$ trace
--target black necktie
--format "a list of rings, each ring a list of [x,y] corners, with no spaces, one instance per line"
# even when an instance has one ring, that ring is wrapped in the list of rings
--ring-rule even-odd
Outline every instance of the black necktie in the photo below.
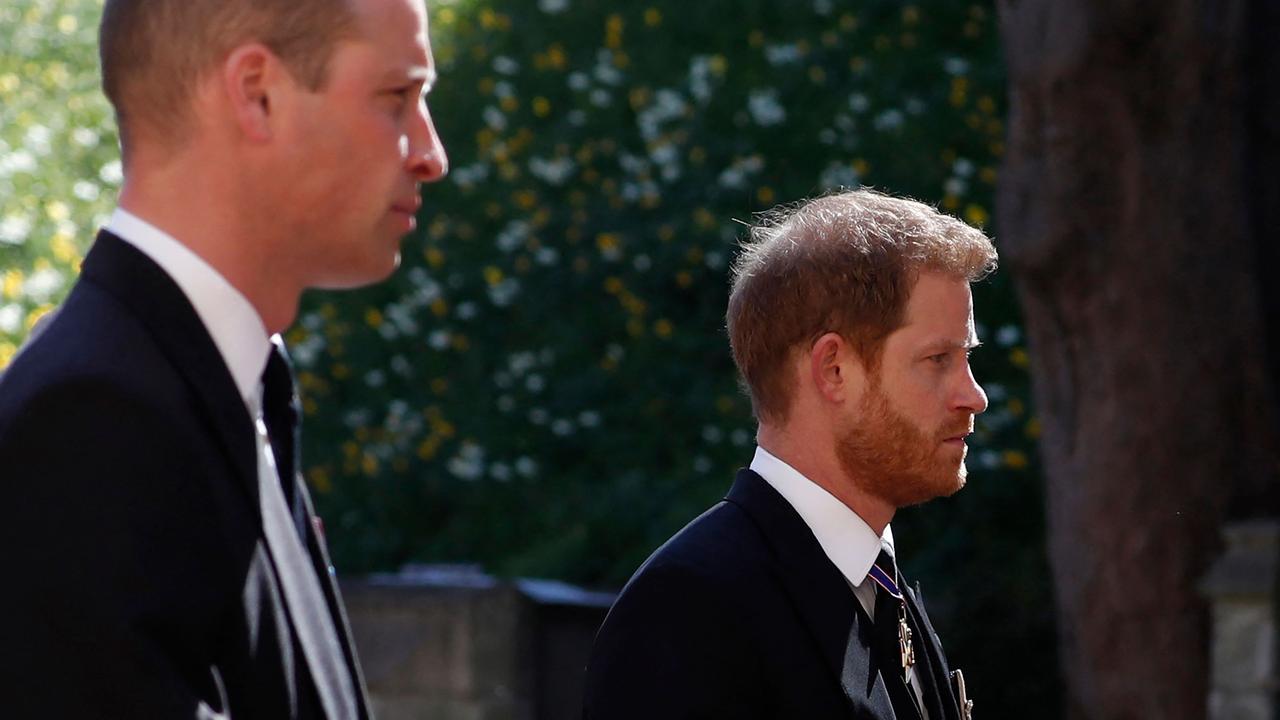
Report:
[[[316,567],[306,549],[306,517],[300,528],[298,512],[289,508],[302,508],[303,503],[294,501],[299,491],[294,470],[297,466],[295,429],[297,416],[291,374],[281,349],[273,347],[263,378],[260,408],[255,408],[260,502],[265,540],[279,579],[283,597],[326,716],[332,720],[354,719],[357,715],[353,677],[344,657],[334,618],[330,611]],[[282,462],[276,463],[273,446],[281,450]],[[271,440],[273,432],[279,440]]]
[[[919,701],[914,690],[906,680],[903,666],[904,642],[905,637],[901,625],[901,620],[905,611],[903,595],[897,586],[899,578],[894,560],[887,552],[882,549],[872,570],[872,578],[877,581],[874,620],[874,643],[873,650],[896,715],[900,718],[922,718]],[[910,642],[912,651],[918,646],[915,630],[910,629]]]

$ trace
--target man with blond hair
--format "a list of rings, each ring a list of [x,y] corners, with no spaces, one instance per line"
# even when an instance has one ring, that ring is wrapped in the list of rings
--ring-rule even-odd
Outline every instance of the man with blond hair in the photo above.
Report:
[[[423,0],[105,0],[100,35],[103,87],[117,113],[125,172],[118,208],[96,238],[69,298],[0,377],[0,487],[6,499],[0,527],[11,583],[0,600],[0,714],[7,718],[368,718],[368,701],[321,528],[299,474],[296,395],[278,334],[293,321],[303,289],[352,287],[387,277],[398,264],[400,239],[416,224],[422,184],[444,176],[448,162],[423,98],[435,77]]]
[[[977,344],[969,285],[994,269],[996,252],[983,233],[919,203],[861,189],[833,194],[770,214],[752,233],[734,267],[727,322],[732,351],[758,421],[758,448],[749,469],[741,470],[724,500],[685,527],[650,557],[627,584],[598,633],[588,671],[586,718],[849,718],[957,720],[967,717],[967,699],[948,665],[922,604],[897,571],[890,521],[897,509],[954,493],[965,484],[965,438],[988,402],[969,369],[968,354]]]

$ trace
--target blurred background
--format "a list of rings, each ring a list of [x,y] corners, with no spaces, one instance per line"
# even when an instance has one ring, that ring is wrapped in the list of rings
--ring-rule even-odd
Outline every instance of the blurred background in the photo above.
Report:
[[[580,606],[579,648],[611,595],[663,540],[721,497],[755,448],[749,402],[737,387],[723,323],[729,264],[753,214],[835,188],[865,185],[932,203],[995,236],[1003,267],[974,289],[981,347],[972,364],[992,403],[978,420],[964,493],[901,512],[893,521],[904,569],[921,584],[952,663],[964,669],[981,718],[1149,718],[1274,717],[1275,517],[1276,285],[1268,280],[1278,226],[1276,53],[1265,39],[1280,25],[1270,3],[827,0],[606,3],[599,0],[433,0],[428,7],[440,80],[428,100],[453,164],[447,180],[425,189],[418,231],[405,241],[402,267],[390,281],[357,292],[309,294],[287,340],[297,365],[305,412],[304,463],[340,575],[351,581],[356,633],[378,587],[514,588],[549,628],[549,608]],[[65,295],[122,179],[113,119],[98,86],[95,33],[102,0],[7,0],[0,10],[0,369],[11,360],[34,323]],[[502,696],[468,717],[561,717],[574,698],[516,706],[547,681],[543,655],[514,650],[498,690],[473,677],[463,694]],[[1234,646],[1213,636],[1218,596],[1243,603]],[[398,661],[366,659],[374,692]],[[1214,664],[1234,658],[1248,666],[1216,686]],[[386,643],[410,627],[365,631],[364,643]],[[574,674],[573,648],[550,666]],[[452,655],[423,672],[457,673]],[[459,685],[421,677],[427,694]],[[463,717],[439,703],[419,716]]]

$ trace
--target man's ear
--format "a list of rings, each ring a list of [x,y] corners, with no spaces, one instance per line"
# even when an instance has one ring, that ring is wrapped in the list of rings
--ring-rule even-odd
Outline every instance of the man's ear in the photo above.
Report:
[[[862,363],[847,341],[836,332],[828,332],[818,338],[812,345],[809,352],[809,378],[818,394],[829,403],[840,404],[859,398],[865,384],[866,374]]]
[[[266,142],[272,138],[273,120],[277,113],[281,83],[288,79],[278,58],[266,47],[258,42],[239,46],[230,53],[221,66],[221,80],[233,116],[242,136],[251,142]]]

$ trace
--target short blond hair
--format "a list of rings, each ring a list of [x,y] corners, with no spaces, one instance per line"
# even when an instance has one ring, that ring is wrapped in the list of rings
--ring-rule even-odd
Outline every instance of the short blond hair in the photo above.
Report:
[[[177,142],[183,135],[190,119],[190,101],[196,82],[241,43],[260,42],[281,58],[295,78],[312,90],[322,88],[327,77],[327,63],[337,42],[353,34],[356,19],[349,0],[106,0],[99,32],[99,48],[104,92],[114,107],[123,143],[127,149],[130,135],[139,130],[162,141]]]
[[[975,282],[995,270],[998,253],[985,233],[917,201],[893,197],[867,189],[840,192],[765,212],[751,230],[732,269],[732,283],[726,319],[733,357],[759,420],[785,421],[794,389],[788,362],[796,348],[834,330],[847,340],[869,370],[877,369],[885,338],[902,325],[909,293],[921,270],[936,271]]]

